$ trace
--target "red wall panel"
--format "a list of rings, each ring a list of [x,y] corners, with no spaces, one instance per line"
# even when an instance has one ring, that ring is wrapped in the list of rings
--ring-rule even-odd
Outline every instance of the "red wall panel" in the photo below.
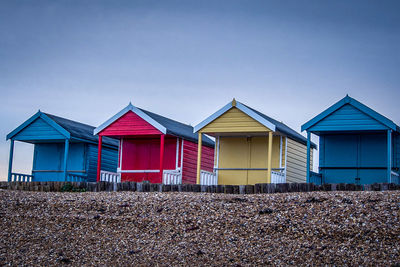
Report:
[[[153,126],[131,111],[128,111],[127,113],[118,119],[98,134],[102,135],[109,136],[134,135],[146,135],[161,134],[161,132],[155,128]]]
[[[122,170],[159,170],[160,164],[160,138],[123,138],[122,161]],[[175,169],[176,153],[176,138],[172,137],[165,137],[164,161],[163,166],[164,170]],[[160,173],[122,173],[122,181],[134,181],[139,182],[146,180],[155,183],[161,183]]]
[[[198,144],[190,141],[184,140],[183,165],[182,176],[182,183],[188,183],[195,184],[197,176],[197,160]],[[212,172],[214,164],[214,149],[203,145],[202,150],[202,158],[201,169],[203,170]]]
[[[183,139],[181,138],[180,137],[178,141],[179,143],[178,158],[178,168],[182,167],[181,166],[181,160],[182,156],[181,158],[182,152],[182,143]]]

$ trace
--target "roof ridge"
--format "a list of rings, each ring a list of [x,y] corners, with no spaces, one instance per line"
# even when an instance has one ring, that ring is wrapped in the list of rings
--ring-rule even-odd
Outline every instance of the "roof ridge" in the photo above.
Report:
[[[193,126],[189,124],[183,123],[179,121],[169,118],[153,112],[146,110],[142,108],[136,107],[139,109],[143,111],[144,112],[152,114],[160,117],[174,122],[179,123],[183,125],[188,126],[193,128]],[[162,124],[161,122],[158,123]],[[165,125],[162,126],[166,127]]]
[[[41,112],[44,114],[48,116],[55,117],[61,119],[63,119],[70,122],[77,123],[81,124],[82,125],[88,126],[94,128],[96,127],[93,126],[88,124],[73,120],[69,119],[67,119],[67,118],[52,114],[44,112]]]
[[[360,105],[361,105],[365,108],[374,113],[375,113],[380,116],[396,125],[398,127],[399,127],[395,122],[386,116],[375,110],[371,108],[365,104],[359,101],[358,100],[347,95],[346,96],[345,98],[349,98],[350,100],[351,101],[346,104],[352,104],[351,102],[353,101]],[[363,110],[359,110],[361,111],[365,113]],[[357,108],[356,105],[355,107]],[[369,115],[368,113],[367,115]]]
[[[341,108],[346,105],[349,105],[353,107],[381,124],[386,127],[393,130],[398,131],[400,128],[396,123],[387,117],[376,111],[365,104],[347,95],[324,110],[302,125],[301,128],[302,131],[309,129]]]
[[[301,140],[305,142],[307,141],[306,137],[292,128],[286,124],[275,119],[253,108],[246,105],[247,104],[240,103],[243,105],[257,113],[261,116],[266,117],[266,119],[271,121],[271,123],[275,124],[278,130],[278,131],[283,132],[281,131],[285,129],[279,129],[283,126],[287,128],[289,128],[287,129],[293,132],[291,133],[284,131],[283,133],[287,134],[290,138],[290,135],[297,135],[297,137],[303,139]],[[311,142],[311,144],[313,147],[317,147],[317,145],[315,143]],[[295,138],[295,136],[291,136],[294,138]]]
[[[184,139],[191,141],[198,141],[197,134],[196,136],[193,132],[194,128],[192,125],[184,123],[158,114],[138,107],[136,107],[140,110],[145,113],[160,124],[164,126],[168,133],[174,135],[179,136]],[[209,145],[214,145],[214,141],[209,138],[205,136],[204,138],[203,136],[203,143],[205,143]]]

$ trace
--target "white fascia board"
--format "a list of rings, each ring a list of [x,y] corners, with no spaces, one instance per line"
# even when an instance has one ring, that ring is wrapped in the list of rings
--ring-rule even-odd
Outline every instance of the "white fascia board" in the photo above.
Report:
[[[114,122],[119,118],[121,117],[129,111],[130,109],[131,104],[128,105],[128,106],[123,109],[106,121],[96,128],[94,129],[94,133],[92,134],[96,135],[107,127]]]
[[[249,116],[263,125],[274,132],[275,132],[276,128],[276,126],[272,123],[266,119],[262,117],[244,105],[239,102],[237,102],[236,105],[237,108]]]
[[[129,111],[133,112],[150,124],[164,134],[166,134],[166,128],[162,125],[153,119],[145,113],[139,109],[134,106],[130,103],[129,105],[113,116],[105,122],[96,128],[94,130],[94,135],[96,135],[110,125]]]
[[[194,127],[194,133],[198,132],[200,130],[213,121],[220,116],[233,107],[232,104],[232,102],[230,102],[223,107],[207,118],[195,126]]]
[[[164,134],[166,134],[167,130],[166,127],[165,127],[152,118],[144,112],[136,107],[130,104],[131,108],[131,112],[132,111],[138,115],[140,117],[146,121],[154,127]]]

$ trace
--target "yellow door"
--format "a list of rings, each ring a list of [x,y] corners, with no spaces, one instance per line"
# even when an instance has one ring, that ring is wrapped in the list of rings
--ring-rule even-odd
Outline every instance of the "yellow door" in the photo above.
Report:
[[[248,168],[248,149],[247,138],[243,137],[220,137],[220,141],[219,168]],[[247,180],[247,170],[218,170],[218,183],[228,185],[241,185],[246,184]]]
[[[249,168],[262,168],[267,169],[268,157],[268,137],[251,137],[251,143],[250,164]],[[268,172],[267,170],[248,170],[248,184],[265,183],[267,182],[267,178]]]
[[[219,168],[242,168],[245,170],[218,170],[218,183],[228,185],[240,185],[262,183],[267,183],[268,145],[268,136],[263,137],[252,137],[248,138],[244,137],[220,137]],[[280,148],[280,136],[273,136],[272,155],[272,168],[279,168]],[[246,170],[252,168],[260,168],[266,170]]]

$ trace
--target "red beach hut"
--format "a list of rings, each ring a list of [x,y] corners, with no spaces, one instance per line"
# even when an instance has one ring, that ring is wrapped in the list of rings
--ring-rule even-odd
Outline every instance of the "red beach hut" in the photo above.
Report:
[[[196,183],[198,136],[193,133],[193,127],[142,109],[136,107],[130,104],[94,130],[94,134],[99,136],[99,150],[101,152],[102,137],[106,136],[115,138],[119,140],[119,156],[117,172],[117,180],[126,181],[133,181],[137,182],[148,181],[152,183],[177,184],[184,183]],[[205,136],[202,141],[202,169],[212,172],[214,163],[214,142]],[[99,151],[98,159],[97,181],[106,180],[102,178],[108,173],[102,171],[101,160],[101,154]]]

